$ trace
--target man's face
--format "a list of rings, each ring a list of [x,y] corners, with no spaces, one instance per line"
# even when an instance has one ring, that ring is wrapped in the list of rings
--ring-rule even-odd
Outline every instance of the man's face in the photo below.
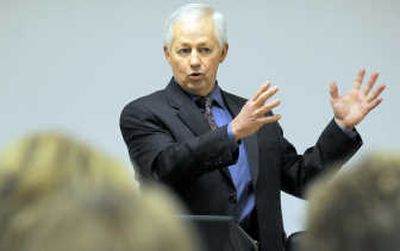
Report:
[[[169,48],[164,47],[164,53],[167,60],[171,66],[176,82],[186,91],[192,94],[201,96],[205,96],[209,94],[215,86],[216,76],[219,64],[223,61],[227,53],[228,47],[227,43],[222,49],[216,36],[214,23],[211,17],[206,17],[195,20],[188,20],[184,22],[177,22],[173,28],[173,39]]]

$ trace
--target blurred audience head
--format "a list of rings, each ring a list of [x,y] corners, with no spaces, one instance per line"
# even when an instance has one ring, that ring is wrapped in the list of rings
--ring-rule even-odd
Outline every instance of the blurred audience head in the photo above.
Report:
[[[355,167],[341,172],[335,177],[324,178],[312,187],[309,193],[309,207],[307,223],[307,230],[304,236],[303,251],[375,251],[379,250],[390,251],[400,250],[400,197],[400,158],[399,153],[374,153],[366,158]]]
[[[11,189],[13,193],[20,193],[19,197],[26,196],[30,198],[53,191],[58,187],[63,187],[68,186],[72,189],[77,183],[88,182],[94,185],[98,183],[101,184],[106,180],[118,180],[119,183],[130,186],[137,186],[133,173],[129,172],[125,166],[119,161],[101,152],[87,144],[73,137],[54,132],[40,132],[29,135],[18,140],[5,149],[0,157],[0,171],[3,181],[7,183],[6,190],[1,192],[5,193]],[[18,183],[18,187],[14,186]]]
[[[160,187],[147,188],[138,186],[132,174],[132,169],[127,168],[118,161],[73,138],[56,133],[38,133],[21,139],[7,149],[0,158],[0,250],[27,251],[65,251],[69,250],[92,251],[167,250],[196,250],[196,241],[191,232],[190,226],[184,225],[176,216],[182,210],[174,198]]]

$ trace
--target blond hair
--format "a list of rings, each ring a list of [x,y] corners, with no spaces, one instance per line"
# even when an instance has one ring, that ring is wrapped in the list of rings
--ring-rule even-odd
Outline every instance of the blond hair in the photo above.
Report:
[[[196,241],[191,235],[190,228],[179,221],[174,215],[182,212],[178,202],[162,189],[139,189],[130,170],[119,161],[72,137],[52,132],[42,132],[29,135],[19,140],[6,149],[0,158],[0,250],[27,251],[60,251],[75,250],[88,251],[111,250],[115,251],[144,250],[152,251],[163,250],[196,250],[193,246]]]

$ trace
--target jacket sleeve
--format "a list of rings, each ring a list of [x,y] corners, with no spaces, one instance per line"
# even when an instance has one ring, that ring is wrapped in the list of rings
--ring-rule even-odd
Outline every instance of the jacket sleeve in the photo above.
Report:
[[[132,162],[142,178],[159,180],[172,186],[183,186],[203,174],[232,164],[236,162],[238,157],[238,144],[228,137],[226,126],[218,128],[199,136],[193,136],[183,141],[177,142],[171,130],[179,130],[176,128],[172,129],[159,115],[153,112],[144,105],[139,103],[132,103],[125,107],[121,114],[120,121],[120,127],[123,137],[128,148],[130,157]]]
[[[317,142],[314,146],[307,149],[302,155],[298,155],[294,147],[282,136],[281,141],[281,158],[282,163],[281,174],[282,190],[291,194],[303,198],[306,185],[311,181],[326,168],[339,167],[345,163],[361,147],[362,143],[360,135],[355,131],[355,135],[351,137],[348,135],[332,120],[324,130],[320,136]]]

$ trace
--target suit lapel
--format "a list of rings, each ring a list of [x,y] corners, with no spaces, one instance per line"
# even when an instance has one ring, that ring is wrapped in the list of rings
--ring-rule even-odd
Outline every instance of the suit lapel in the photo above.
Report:
[[[190,98],[178,85],[172,77],[172,79],[166,89],[168,96],[169,102],[172,107],[178,110],[178,116],[185,125],[192,131],[195,136],[198,136],[206,133],[210,131],[211,129],[201,112],[196,105]],[[225,168],[220,169],[221,172],[227,179],[233,188],[234,186],[233,180],[227,167],[223,167]]]
[[[178,116],[187,127],[197,136],[204,134],[211,130],[207,122],[195,104],[190,98],[178,85],[172,78],[166,89],[170,105],[178,110]],[[250,164],[253,183],[255,185],[258,177],[259,169],[259,156],[257,135],[253,134],[243,140]],[[230,94],[222,91],[222,95],[226,105],[234,118],[240,111],[245,102],[239,102],[239,100]],[[220,170],[226,176],[234,187],[232,178],[227,167]]]
[[[196,105],[186,93],[179,87],[177,83],[175,83],[174,79],[172,79],[166,89],[169,102],[171,106],[178,110],[178,116],[187,127],[197,136],[201,135],[209,131],[210,128],[207,122]]]
[[[251,170],[253,185],[255,185],[257,181],[259,172],[259,152],[257,134],[254,134],[250,136],[243,139],[243,140],[247,154]],[[240,111],[242,107],[245,103],[245,101],[239,102],[235,97],[228,93],[224,92],[223,91],[223,96],[225,100],[225,102],[233,117],[235,117]]]

